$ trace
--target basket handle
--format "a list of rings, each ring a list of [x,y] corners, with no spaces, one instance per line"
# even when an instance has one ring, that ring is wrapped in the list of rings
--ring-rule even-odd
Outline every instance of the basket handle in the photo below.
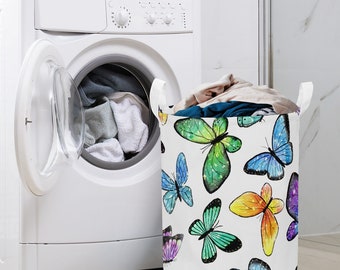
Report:
[[[159,110],[160,110],[165,113],[169,113],[167,111],[167,104],[165,92],[166,84],[166,82],[157,78],[153,80],[150,91],[150,101],[151,109],[156,118],[158,119],[158,114]]]
[[[313,94],[313,83],[311,82],[304,82],[300,84],[299,91],[299,95],[296,103],[297,105],[300,109],[300,116],[302,116],[308,108],[310,105]]]

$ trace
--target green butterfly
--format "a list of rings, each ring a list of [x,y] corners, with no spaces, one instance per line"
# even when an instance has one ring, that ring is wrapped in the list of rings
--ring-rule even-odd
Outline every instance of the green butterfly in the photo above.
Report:
[[[239,150],[242,144],[241,140],[236,137],[227,134],[228,120],[225,118],[217,118],[214,120],[212,128],[202,119],[190,118],[186,118],[175,121],[174,127],[178,134],[189,141],[202,144],[209,144],[203,148],[204,150],[210,146],[212,146],[205,160],[203,167],[202,175],[205,187],[208,192],[212,193],[219,189],[229,175],[230,174],[231,166],[227,152],[233,153]]]
[[[263,118],[263,116],[261,115],[259,116],[241,116],[237,117],[237,121],[239,126],[242,127],[249,127],[262,120]]]
[[[199,236],[199,240],[203,240],[203,245],[201,254],[201,258],[203,263],[210,263],[216,260],[217,255],[217,251],[216,247],[223,251],[230,253],[238,250],[242,247],[242,243],[240,239],[234,235],[226,232],[220,231],[216,231],[215,228],[220,227],[215,224],[219,215],[221,207],[221,201],[218,197],[208,204],[203,213],[203,222],[199,219],[194,220],[188,230],[191,235]]]

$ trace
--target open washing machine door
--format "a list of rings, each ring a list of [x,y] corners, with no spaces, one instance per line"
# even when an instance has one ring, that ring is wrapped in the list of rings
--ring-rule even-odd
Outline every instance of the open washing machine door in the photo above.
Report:
[[[44,40],[38,40],[30,48],[24,60],[19,79],[15,116],[15,133],[16,155],[20,173],[22,180],[35,195],[42,195],[49,191],[57,182],[60,171],[69,166],[80,156],[84,140],[84,113],[78,91],[71,77],[63,66],[63,59],[56,48],[51,42]]]

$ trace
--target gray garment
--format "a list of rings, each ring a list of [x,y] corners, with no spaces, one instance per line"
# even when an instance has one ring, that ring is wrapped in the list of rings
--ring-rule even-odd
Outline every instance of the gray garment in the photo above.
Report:
[[[85,146],[90,146],[98,142],[111,138],[115,137],[117,134],[117,128],[116,124],[110,104],[108,98],[102,96],[101,101],[104,102],[96,106],[85,110]]]
[[[107,64],[98,67],[92,71],[84,78],[80,84],[79,91],[83,105],[86,107],[90,106],[95,103],[98,98],[102,96],[108,96],[116,92],[124,91],[125,92],[131,92],[137,95],[145,102],[147,99],[144,90],[136,78],[122,68],[114,65]]]

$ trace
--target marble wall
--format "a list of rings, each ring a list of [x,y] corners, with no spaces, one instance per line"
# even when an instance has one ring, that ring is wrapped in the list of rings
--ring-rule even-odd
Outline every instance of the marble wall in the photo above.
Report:
[[[258,81],[258,28],[257,24],[258,20],[258,5],[257,1],[251,0],[244,0],[240,1],[234,0],[211,0],[207,1],[201,1],[201,20],[202,50],[202,82],[218,80],[221,75],[232,73],[236,76],[255,83]]]
[[[300,199],[299,211],[300,234],[318,234],[336,232],[340,232],[340,213],[339,209],[340,179],[338,172],[338,166],[340,166],[340,120],[339,116],[340,110],[340,16],[340,0],[287,0],[283,1],[271,1],[272,69],[273,86],[295,101],[298,93],[299,82],[311,80],[314,84],[314,94],[311,106],[301,120],[300,143],[300,187],[299,191]]]

